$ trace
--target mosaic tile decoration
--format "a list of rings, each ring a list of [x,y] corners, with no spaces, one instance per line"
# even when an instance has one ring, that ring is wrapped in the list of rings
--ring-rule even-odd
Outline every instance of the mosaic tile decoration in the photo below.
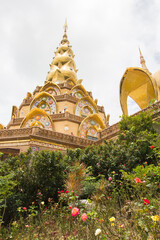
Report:
[[[77,88],[76,88],[72,90],[72,94],[76,96],[77,98],[82,99],[80,98],[84,97],[84,95],[81,90],[80,90]]]
[[[48,130],[52,130],[52,124],[50,120],[47,116],[43,116],[40,114],[36,114],[36,115],[29,119],[28,120],[25,124],[24,127],[26,128],[34,126],[38,126],[38,127],[47,129]]]
[[[83,114],[84,112],[86,117],[88,115],[87,112],[87,108],[88,110],[87,106],[89,106],[91,108],[92,112],[93,113],[88,113],[91,114],[96,113],[96,111],[93,106],[89,101],[83,99],[81,100],[80,100],[76,106],[75,115],[80,116],[84,115]]]
[[[97,140],[98,136],[98,131],[95,129],[101,129],[99,123],[96,121],[92,119],[86,119],[82,124],[81,126],[80,124],[79,135],[80,137],[84,138],[88,138],[93,140]]]
[[[36,107],[37,107],[43,110],[48,114],[55,114],[57,110],[56,108],[56,104],[53,98],[48,96],[40,96],[34,103],[31,108],[32,109]]]

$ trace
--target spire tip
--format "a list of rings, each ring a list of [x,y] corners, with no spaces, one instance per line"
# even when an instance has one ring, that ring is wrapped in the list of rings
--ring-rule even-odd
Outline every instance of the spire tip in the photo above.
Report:
[[[66,34],[67,28],[68,30],[67,20],[66,18],[64,26],[64,31]]]

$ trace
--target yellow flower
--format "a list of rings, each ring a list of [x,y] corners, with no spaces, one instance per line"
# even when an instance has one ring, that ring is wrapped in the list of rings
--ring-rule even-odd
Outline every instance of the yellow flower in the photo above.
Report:
[[[151,216],[152,220],[155,221],[159,221],[160,219],[160,217],[157,215],[153,216]]]
[[[44,201],[42,201],[41,204],[44,205]]]
[[[115,220],[114,216],[113,218],[112,216],[109,220],[110,222],[114,222]]]
[[[111,223],[111,226],[114,226],[114,223]]]

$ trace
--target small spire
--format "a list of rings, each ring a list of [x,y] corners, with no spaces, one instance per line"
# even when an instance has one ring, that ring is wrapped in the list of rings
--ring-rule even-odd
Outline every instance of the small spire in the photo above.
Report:
[[[67,28],[68,30],[67,20],[66,18],[64,26],[64,31],[66,34]]]
[[[145,60],[142,54],[140,47],[139,46],[140,59],[140,61],[142,68],[150,73],[147,67],[146,68]]]
[[[64,29],[64,33],[63,38],[61,42],[61,44],[65,44],[65,43],[69,44],[69,41],[68,41],[66,32],[68,28],[67,21],[68,20],[65,20]]]

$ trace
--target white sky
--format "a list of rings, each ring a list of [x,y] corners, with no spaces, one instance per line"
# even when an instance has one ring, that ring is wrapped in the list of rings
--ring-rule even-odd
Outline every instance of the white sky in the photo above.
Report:
[[[67,34],[75,56],[75,62],[78,69],[78,78],[83,80],[83,84],[87,91],[92,91],[93,97],[98,99],[98,104],[104,106],[106,114],[110,113],[110,124],[117,122],[122,114],[119,102],[119,83],[127,67],[140,67],[138,47],[140,46],[148,68],[153,73],[160,69],[160,0],[67,0],[0,0],[0,104],[0,123],[7,125],[10,120],[11,115],[12,105],[19,106],[26,96],[27,92],[33,92],[37,85],[43,85],[55,50],[62,38],[63,34],[63,27],[66,17],[68,24],[68,29]],[[136,111],[136,106],[130,101],[130,113]]]

